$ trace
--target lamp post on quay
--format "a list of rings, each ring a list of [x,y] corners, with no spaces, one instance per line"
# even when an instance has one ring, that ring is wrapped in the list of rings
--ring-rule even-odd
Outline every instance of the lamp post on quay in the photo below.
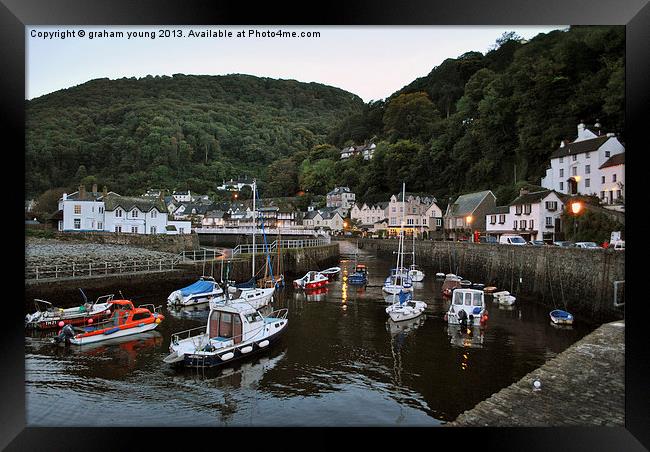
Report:
[[[576,200],[576,201],[571,202],[570,207],[572,213],[574,217],[574,242],[577,238],[577,218],[583,208],[583,206],[582,202]]]

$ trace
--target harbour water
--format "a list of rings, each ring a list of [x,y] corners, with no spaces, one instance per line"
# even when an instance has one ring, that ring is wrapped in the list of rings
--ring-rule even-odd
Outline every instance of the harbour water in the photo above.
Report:
[[[381,286],[393,263],[362,251],[358,259],[369,267],[369,284],[365,289],[347,285],[347,274],[353,272],[354,260],[341,260],[342,274],[319,293],[307,294],[289,287],[275,293],[275,308],[289,308],[289,327],[283,338],[262,355],[216,370],[189,369],[175,370],[161,361],[168,353],[171,333],[206,324],[207,307],[170,310],[164,304],[169,291],[157,289],[156,281],[134,300],[136,304],[152,303],[163,306],[164,322],[153,332],[89,346],[64,348],[50,344],[48,338],[34,334],[26,337],[26,382],[27,425],[32,426],[437,426],[453,420],[461,413],[526,375],[597,327],[578,320],[573,327],[558,328],[549,324],[548,309],[529,300],[518,300],[512,308],[500,307],[486,298],[490,317],[485,328],[466,334],[442,320],[449,304],[440,296],[441,281],[435,281],[436,268],[422,267],[427,275],[423,283],[416,283],[414,297],[429,304],[425,316],[404,325],[388,323]]]

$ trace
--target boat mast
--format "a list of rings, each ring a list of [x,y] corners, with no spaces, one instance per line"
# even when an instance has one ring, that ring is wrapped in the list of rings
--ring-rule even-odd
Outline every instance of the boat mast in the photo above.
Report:
[[[404,226],[405,208],[406,210],[405,203],[405,182],[403,182],[402,203],[402,213],[401,226],[400,230],[401,234],[400,240],[401,250],[400,257],[401,255],[401,265],[399,265],[400,270],[403,267],[404,263],[404,257],[403,259],[404,251],[404,246],[403,242],[404,236]],[[398,255],[398,259],[399,261],[399,257]]]
[[[252,278],[256,277],[255,276],[255,251],[256,253],[255,244],[256,218],[256,206],[255,202],[256,194],[256,181],[257,180],[253,179],[252,187],[253,195],[253,224],[252,243],[253,247],[252,262]]]

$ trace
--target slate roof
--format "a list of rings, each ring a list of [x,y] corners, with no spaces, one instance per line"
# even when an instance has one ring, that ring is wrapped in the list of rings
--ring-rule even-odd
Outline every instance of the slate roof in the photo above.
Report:
[[[448,207],[447,215],[452,216],[463,216],[472,213],[480,204],[485,197],[489,195],[494,196],[490,190],[483,191],[462,195],[457,198],[455,202]]]
[[[166,207],[163,201],[159,198],[126,197],[115,194],[109,194],[102,199],[105,202],[105,211],[113,211],[118,207],[120,207],[126,211],[129,211],[135,207],[136,207],[143,212],[148,212],[154,208],[156,208],[162,213],[167,211]]]
[[[304,219],[311,219],[315,218],[315,216],[319,214],[319,212],[315,210],[314,211],[310,211],[306,212],[303,218]]]
[[[494,209],[486,214],[486,215],[503,214],[508,214],[509,212],[509,206],[507,205],[505,206],[498,206]]]
[[[625,154],[624,152],[622,153],[616,154],[610,157],[606,162],[602,164],[599,168],[600,169],[613,166],[622,165],[625,163]]]
[[[351,191],[349,187],[336,187],[326,195],[333,195],[341,193],[351,193]]]
[[[103,196],[103,192],[98,192],[86,191],[84,196],[80,195],[79,191],[68,194],[66,200],[89,201],[96,201]],[[62,196],[59,200],[60,201],[62,200]],[[114,192],[109,192],[112,193]]]
[[[550,194],[553,190],[543,190],[539,191],[533,192],[521,195],[514,199],[509,205],[529,204],[536,203],[540,201]]]
[[[571,155],[597,151],[608,139],[613,138],[606,135],[567,144],[563,147],[561,147],[554,151],[550,158],[552,159]]]
[[[206,213],[205,217],[208,218],[224,218],[226,212],[219,210],[214,210]]]

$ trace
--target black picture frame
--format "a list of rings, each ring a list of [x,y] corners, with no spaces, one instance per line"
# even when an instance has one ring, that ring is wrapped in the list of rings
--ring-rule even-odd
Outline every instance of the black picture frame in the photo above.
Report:
[[[283,7],[271,2],[253,6],[245,2],[142,0],[104,0],[91,2],[80,0],[2,0],[0,7],[0,60],[3,64],[0,90],[5,184],[9,228],[4,231],[10,248],[5,273],[5,310],[0,347],[4,360],[0,372],[0,446],[12,450],[129,450],[144,446],[150,449],[166,446],[172,433],[166,428],[129,429],[103,428],[43,428],[25,427],[23,298],[11,295],[25,277],[18,263],[24,256],[24,245],[11,237],[24,232],[24,225],[15,213],[24,203],[23,194],[25,166],[21,151],[24,147],[24,136],[25,26],[30,25],[120,25],[201,24],[372,25],[590,25],[605,24],[626,26],[626,128],[628,132],[628,150],[626,200],[628,217],[634,218],[635,204],[641,197],[635,190],[646,145],[642,135],[648,111],[650,91],[646,85],[650,74],[650,52],[646,49],[650,38],[650,7],[647,0],[608,0],[596,2],[585,0],[502,0],[476,3],[465,0],[393,2],[382,0],[355,2],[336,1],[321,4]],[[634,297],[641,284],[631,279],[627,284],[628,298],[633,301],[626,306],[626,428],[585,427],[581,428],[451,428],[419,429],[407,442],[432,447],[442,441],[451,441],[451,447],[476,447],[500,450],[643,450],[650,447],[650,394],[647,376],[650,368],[644,331],[644,299]],[[257,438],[267,438],[280,447],[286,437],[308,441],[306,448],[315,443],[339,445],[341,429],[311,429],[304,435],[265,428]],[[629,221],[626,228],[627,258],[632,263],[643,255],[641,227]],[[392,439],[387,429],[360,429],[365,437],[387,445]],[[187,440],[186,445],[198,445],[206,430],[183,432],[174,431],[173,435]],[[405,441],[405,433],[398,433],[395,445]],[[235,439],[246,432],[236,432]]]

